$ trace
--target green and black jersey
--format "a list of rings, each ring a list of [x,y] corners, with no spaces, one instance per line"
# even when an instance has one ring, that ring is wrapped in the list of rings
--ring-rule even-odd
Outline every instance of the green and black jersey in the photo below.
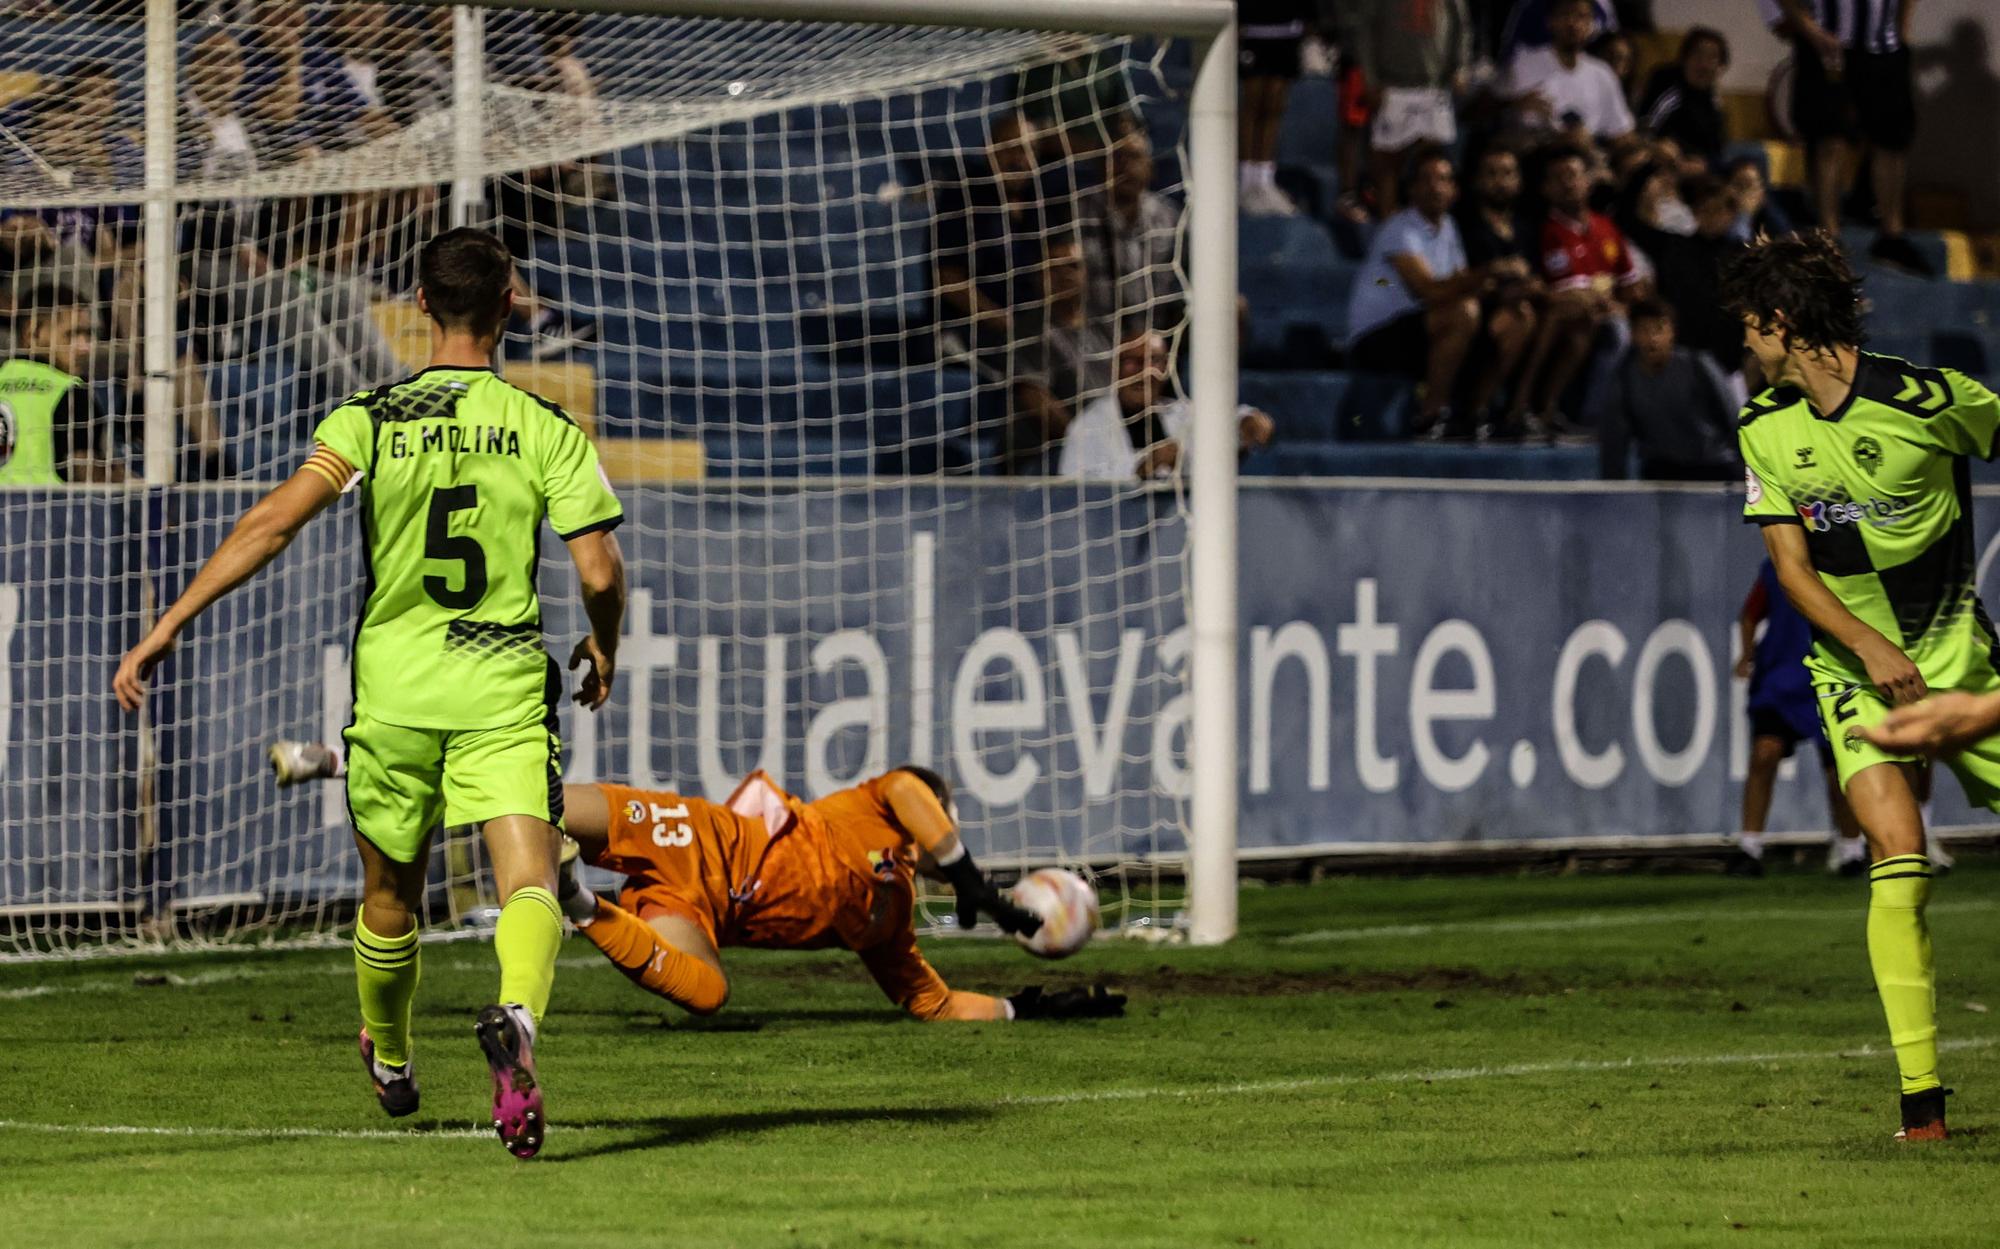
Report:
[[[415,728],[474,729],[540,721],[554,668],[543,646],[536,583],[540,531],[545,516],[562,539],[615,526],[623,516],[587,436],[558,408],[480,368],[429,368],[406,380],[358,396],[327,416],[314,438],[351,464],[359,474],[370,583],[353,655],[357,715]]]
[[[1818,413],[1797,389],[1778,387],[1756,396],[1740,414],[1739,441],[1746,470],[1746,522],[1803,525],[1813,565],[1824,583],[1851,612],[1904,649],[1933,689],[1960,688],[1993,672],[1994,632],[1975,587],[1976,546],[1971,521],[1967,455],[1992,458],[2000,425],[2000,401],[1984,386],[1953,370],[1920,367],[1892,357],[1861,353],[1849,397],[1834,411]],[[1868,685],[1866,669],[1850,651],[1820,635],[1807,662],[1817,684]]]

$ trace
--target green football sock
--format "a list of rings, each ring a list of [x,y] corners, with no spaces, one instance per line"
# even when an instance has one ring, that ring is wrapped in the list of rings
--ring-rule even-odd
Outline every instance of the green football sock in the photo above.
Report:
[[[411,1025],[411,1008],[420,977],[418,930],[414,923],[406,934],[391,938],[377,936],[358,916],[353,946],[361,1016],[374,1045],[376,1060],[396,1067],[408,1063]]]
[[[1884,1008],[1905,1094],[1938,1087],[1934,963],[1925,914],[1931,887],[1931,864],[1923,854],[1892,857],[1871,865],[1867,941],[1872,969]]]
[[[518,889],[504,905],[496,929],[494,943],[501,967],[500,1002],[525,1006],[539,1025],[551,993],[556,958],[562,939],[562,914],[555,896],[547,889],[531,886]]]

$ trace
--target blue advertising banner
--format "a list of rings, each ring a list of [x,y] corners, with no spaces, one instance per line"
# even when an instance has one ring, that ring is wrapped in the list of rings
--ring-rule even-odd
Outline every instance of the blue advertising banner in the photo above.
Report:
[[[1112,858],[1182,850],[1189,706],[1185,696],[1184,525],[1170,496],[1097,487],[971,484],[629,492],[623,540],[633,593],[616,697],[600,716],[564,713],[570,779],[610,779],[716,795],[758,765],[809,795],[909,760],[952,775],[973,846],[998,862],[1062,854]],[[1241,522],[1241,844],[1246,854],[1725,835],[1734,829],[1747,742],[1741,683],[1731,677],[1736,618],[1762,549],[1726,490],[1399,483],[1244,483]],[[362,570],[349,505],[322,517],[270,571],[199,621],[162,673],[145,734],[111,699],[109,675],[146,616],[176,593],[255,493],[211,488],[152,495],[89,491],[0,491],[0,905],[162,895],[323,893],[351,888],[354,868],[338,786],[280,793],[265,774],[261,748],[276,736],[334,739],[349,714],[347,656]],[[1816,762],[1803,758],[1780,781],[1772,829],[1818,829],[1828,822]],[[560,545],[548,543],[542,579],[550,646],[561,659],[582,627]],[[1980,821],[1944,783],[1939,822]],[[2000,510],[1980,499],[1980,533],[1991,534]]]

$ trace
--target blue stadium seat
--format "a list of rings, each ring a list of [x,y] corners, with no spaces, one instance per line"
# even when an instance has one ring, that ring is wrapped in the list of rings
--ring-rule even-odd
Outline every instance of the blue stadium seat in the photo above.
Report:
[[[1334,158],[1339,134],[1337,89],[1330,77],[1306,76],[1293,83],[1280,125],[1276,158],[1281,165],[1301,166],[1330,163]]]
[[[1872,273],[1881,271],[1881,267],[1867,260],[1867,252],[1875,237],[1875,233],[1871,228],[1858,226],[1844,226],[1840,232],[1842,244],[1859,269]],[[1947,252],[1945,241],[1935,232],[1912,230],[1906,236],[1940,277],[1946,272]]]
[[[1288,447],[1280,445],[1245,462],[1245,472],[1257,476],[1331,476],[1530,480],[1591,480],[1597,477],[1597,450],[1593,447],[1508,447],[1399,442],[1395,443],[1322,443]]]
[[[1347,373],[1329,371],[1273,372],[1245,370],[1239,377],[1239,394],[1242,401],[1261,408],[1271,416],[1276,427],[1275,440],[1285,445],[1334,440],[1350,380]]]
[[[1408,436],[1414,388],[1408,380],[1400,376],[1362,371],[1353,373],[1339,417],[1337,436],[1344,441],[1369,441],[1402,438]]]

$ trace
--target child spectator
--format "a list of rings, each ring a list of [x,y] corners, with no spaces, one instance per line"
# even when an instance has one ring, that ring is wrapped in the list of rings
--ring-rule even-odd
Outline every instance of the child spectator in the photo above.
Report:
[[[1608,480],[1630,476],[1630,462],[1636,450],[1639,479],[1659,481],[1725,481],[1740,476],[1741,467],[1734,458],[1736,407],[1726,384],[1709,359],[1676,344],[1674,313],[1662,300],[1648,298],[1635,302],[1630,315],[1632,344],[1611,374],[1597,405],[1601,475]]]

